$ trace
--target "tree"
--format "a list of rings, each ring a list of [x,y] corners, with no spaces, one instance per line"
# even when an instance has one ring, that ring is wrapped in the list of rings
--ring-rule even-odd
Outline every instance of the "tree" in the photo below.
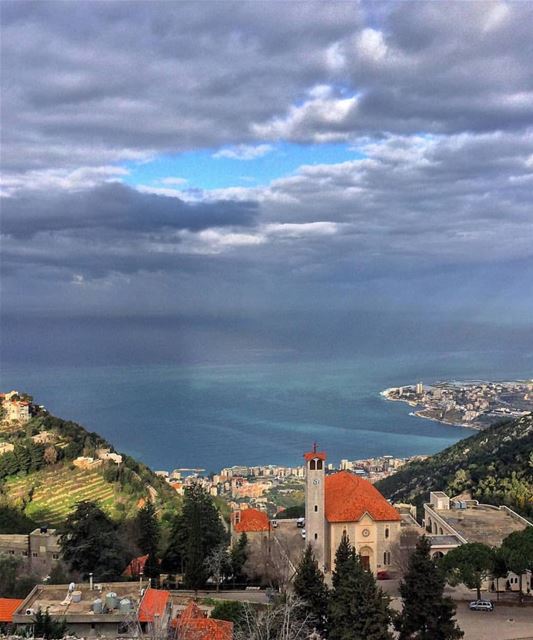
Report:
[[[44,451],[43,457],[44,461],[47,465],[52,465],[56,463],[58,458],[58,454],[57,449],[53,446],[48,446]]]
[[[21,444],[15,444],[14,453],[18,466],[18,470],[25,473],[29,471],[31,466],[32,461],[30,452],[27,447]]]
[[[97,580],[111,580],[119,578],[126,563],[125,553],[113,523],[101,509],[93,502],[85,501],[78,503],[76,510],[68,516],[64,527],[64,531],[59,540],[62,551],[63,558],[71,570],[78,572],[85,578],[92,572]]]
[[[67,624],[65,619],[60,620],[56,620],[51,617],[47,609],[44,614],[39,608],[33,619],[33,637],[38,638],[43,638],[46,640],[59,640],[65,636],[67,629]]]
[[[309,622],[309,624],[315,627],[317,631],[323,634],[326,628],[328,607],[328,589],[325,583],[323,574],[320,570],[316,559],[313,553],[312,547],[309,543],[304,552],[297,568],[297,572],[294,582],[294,590],[295,594],[302,602],[302,611]]]
[[[506,560],[501,548],[495,550],[494,557],[494,564],[492,574],[495,581],[495,588],[497,596],[497,600],[499,600],[499,579],[504,578],[508,575],[508,569]]]
[[[360,558],[350,544],[345,532],[336,553],[335,570],[332,577],[333,587],[330,597],[328,615],[328,639],[333,640],[392,640],[392,636],[389,630],[391,615],[388,599],[377,585],[374,577],[371,572],[364,569]]]
[[[213,578],[215,582],[217,591],[220,591],[220,585],[225,576],[229,574],[231,570],[231,563],[229,554],[225,543],[219,544],[219,546],[212,550],[205,560],[204,564],[208,573],[208,576]]]
[[[184,573],[184,583],[188,588],[197,589],[205,585],[209,573],[204,563],[209,553],[226,540],[226,533],[218,512],[211,497],[199,482],[195,482],[186,488],[182,512],[175,519],[171,534],[171,539],[163,558],[163,568],[168,571],[174,573],[178,571],[183,567]]]
[[[25,567],[22,559],[9,555],[0,554],[0,597],[17,598],[25,598],[39,580],[36,576],[25,571]]]
[[[253,608],[249,605],[244,605],[242,618],[240,623],[235,630],[235,640],[308,640],[311,630],[301,614],[302,603],[296,599],[288,597],[273,606],[262,609]]]
[[[160,526],[157,519],[154,505],[149,501],[144,507],[140,509],[137,515],[137,520],[139,535],[137,542],[140,550],[143,554],[148,555],[144,568],[144,575],[149,578],[158,578],[160,574],[159,552],[160,532]]]
[[[223,620],[233,622],[236,627],[242,622],[244,615],[244,611],[245,605],[238,601],[217,601],[211,612],[210,617],[214,619]]]
[[[448,581],[452,586],[461,583],[468,588],[477,590],[477,599],[481,599],[481,587],[483,580],[487,579],[492,573],[494,568],[494,551],[488,546],[481,543],[468,543],[459,546],[448,552],[444,558],[440,561],[441,567],[445,573]]]
[[[248,538],[245,532],[242,532],[239,538],[233,545],[230,552],[230,558],[234,583],[235,582],[243,582],[245,578],[243,570],[248,557]]]
[[[463,637],[463,632],[459,629],[454,620],[455,606],[450,598],[444,597],[445,582],[443,573],[439,571],[435,563],[430,557],[430,541],[424,536],[419,540],[410,560],[408,570],[400,585],[400,592],[403,602],[403,610],[394,624],[399,632],[399,640],[457,640]]]
[[[523,589],[522,580],[523,574],[527,571],[533,571],[533,527],[527,527],[521,531],[517,531],[512,533],[503,540],[501,547],[501,553],[509,570],[519,576],[519,597],[521,603],[523,599]]]

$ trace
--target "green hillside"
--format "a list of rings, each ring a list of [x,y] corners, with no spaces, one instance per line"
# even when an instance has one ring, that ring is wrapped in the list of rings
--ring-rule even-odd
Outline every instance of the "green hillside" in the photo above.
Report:
[[[431,490],[442,490],[453,496],[469,490],[473,498],[488,504],[504,504],[529,518],[533,517],[533,413],[521,418],[495,425],[473,436],[463,440],[424,461],[410,463],[393,475],[376,483],[376,487],[387,497],[396,502],[409,501],[421,506]]]
[[[0,442],[9,444],[13,450],[0,454],[0,509],[4,508],[6,527],[10,529],[13,525],[14,514],[19,513],[27,519],[15,522],[17,529],[25,529],[32,523],[59,526],[80,501],[87,500],[96,502],[115,520],[133,516],[140,505],[148,499],[154,501],[159,510],[171,512],[179,508],[179,498],[166,482],[157,476],[145,465],[123,454],[122,464],[117,464],[111,460],[100,461],[90,469],[81,469],[72,463],[80,456],[98,459],[98,450],[114,451],[113,447],[98,434],[89,432],[76,423],[62,420],[42,411],[17,431],[7,430],[0,432]]]

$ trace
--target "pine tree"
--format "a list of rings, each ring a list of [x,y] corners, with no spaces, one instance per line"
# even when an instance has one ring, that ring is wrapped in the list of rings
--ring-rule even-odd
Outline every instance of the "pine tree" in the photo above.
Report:
[[[75,511],[68,516],[59,542],[62,549],[63,558],[71,570],[79,572],[85,578],[92,572],[96,580],[111,580],[119,578],[126,564],[125,552],[117,534],[115,526],[103,511],[93,502],[85,501],[78,503]]]
[[[328,614],[329,640],[392,640],[392,636],[389,630],[391,615],[387,598],[377,585],[374,576],[368,571],[363,568],[360,558],[350,544],[347,536],[344,533],[336,555],[335,570],[332,577],[333,587],[330,598]]]
[[[176,573],[183,565],[185,585],[189,588],[198,589],[204,585],[208,577],[208,571],[205,565],[205,560],[215,548],[225,541],[226,534],[218,512],[211,497],[199,483],[194,483],[186,489],[182,512],[175,519],[171,534],[171,540],[163,559],[163,568],[169,572]]]
[[[445,580],[435,563],[430,557],[430,542],[424,535],[419,541],[410,559],[408,569],[400,586],[400,592],[403,602],[403,610],[394,624],[399,632],[399,640],[457,640],[462,637],[463,633],[456,624],[454,618],[455,606],[450,598],[443,596]]]
[[[326,628],[328,604],[328,589],[325,583],[323,574],[320,570],[317,561],[314,556],[311,545],[308,544],[297,568],[297,573],[294,582],[294,590],[296,595],[302,600],[303,604],[302,613],[307,619],[310,626],[315,627],[318,632],[323,634]]]
[[[158,578],[160,574],[159,557],[160,527],[156,515],[154,505],[149,501],[144,507],[139,510],[137,517],[137,522],[139,530],[138,545],[143,554],[147,554],[148,557],[144,567],[144,575],[149,578]]]

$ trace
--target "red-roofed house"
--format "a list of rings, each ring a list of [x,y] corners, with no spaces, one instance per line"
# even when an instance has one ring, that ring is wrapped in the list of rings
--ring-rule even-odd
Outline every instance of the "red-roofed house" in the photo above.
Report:
[[[232,515],[232,533],[234,538],[238,537],[242,533],[246,533],[251,538],[267,535],[270,531],[271,527],[269,518],[265,512],[251,508],[234,511]]]
[[[146,563],[148,559],[148,554],[132,559],[124,571],[122,575],[128,577],[132,577],[139,578],[140,574],[144,572],[144,568]]]
[[[13,623],[13,613],[21,606],[24,601],[23,599],[0,598],[0,625],[5,624],[9,624]]]
[[[177,635],[180,640],[232,640],[233,636],[233,623],[228,621],[218,620],[212,618],[208,618],[195,603],[190,601],[186,608],[178,618],[172,621],[172,627],[177,630]]]
[[[170,592],[167,591],[148,588],[145,592],[139,607],[138,616],[138,620],[144,633],[150,629],[157,632],[167,628],[171,613]]]
[[[327,572],[334,568],[334,558],[344,530],[360,555],[365,566],[373,572],[391,570],[391,546],[398,540],[400,529],[400,514],[380,493],[370,482],[347,471],[341,471],[330,476],[325,475],[326,453],[314,451],[304,454],[306,475],[306,537],[313,547],[315,555],[320,565]]]

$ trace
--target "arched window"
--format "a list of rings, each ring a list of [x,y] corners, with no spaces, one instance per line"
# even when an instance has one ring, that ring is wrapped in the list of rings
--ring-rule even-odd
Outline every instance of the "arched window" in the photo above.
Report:
[[[318,539],[318,535],[316,532],[314,535],[314,539],[317,540]]]
[[[385,529],[385,538],[389,538],[390,532],[389,528],[387,526]]]
[[[310,470],[315,470],[316,468],[316,463],[315,459],[312,459],[310,462],[310,467],[309,465]]]
[[[318,459],[317,462],[317,470],[322,470],[323,466],[323,463],[321,459]]]
[[[384,566],[385,565],[390,565],[390,552],[386,551],[388,552],[384,552],[383,559]]]
[[[314,507],[314,511],[317,512],[318,512],[318,505],[315,505]]]

